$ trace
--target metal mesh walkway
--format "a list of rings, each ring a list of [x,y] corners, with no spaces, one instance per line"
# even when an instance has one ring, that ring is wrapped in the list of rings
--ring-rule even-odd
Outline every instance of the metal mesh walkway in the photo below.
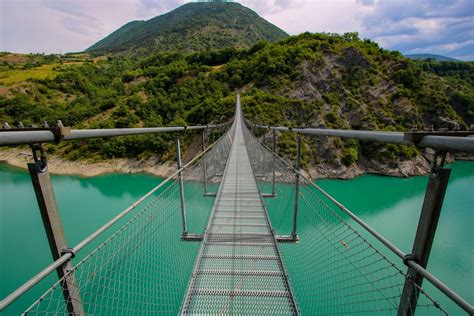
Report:
[[[182,308],[182,314],[225,314],[282,315],[297,314],[297,308],[288,279],[253,172],[243,137],[240,104],[238,99],[232,146],[223,178],[189,285]]]

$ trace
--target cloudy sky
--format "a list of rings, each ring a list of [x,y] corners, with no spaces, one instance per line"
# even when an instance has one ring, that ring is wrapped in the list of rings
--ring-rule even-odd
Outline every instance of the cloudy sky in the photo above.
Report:
[[[359,32],[362,37],[372,39],[380,43],[383,47],[400,51],[404,53],[433,53],[445,55],[465,60],[474,60],[474,0],[275,0],[242,0],[236,1],[254,10],[266,19],[291,34],[298,34],[305,31],[316,32]],[[60,53],[83,50],[124,24],[132,20],[145,20],[167,12],[187,2],[183,0],[0,0],[0,51],[27,53],[35,52]]]

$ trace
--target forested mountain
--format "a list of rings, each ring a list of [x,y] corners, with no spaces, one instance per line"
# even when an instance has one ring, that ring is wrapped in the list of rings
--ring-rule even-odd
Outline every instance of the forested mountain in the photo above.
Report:
[[[360,40],[356,34],[311,34],[307,33],[275,43],[262,42],[248,49],[231,48],[185,54],[161,52],[138,58],[126,58],[120,55],[93,59],[82,56],[56,57],[56,61],[43,58],[39,68],[48,66],[50,73],[46,77],[8,84],[0,77],[0,119],[12,123],[21,120],[25,124],[62,120],[64,124],[79,128],[101,128],[199,124],[227,120],[233,115],[236,89],[241,89],[243,110],[248,118],[259,123],[280,125],[401,131],[428,128],[431,124],[434,128],[465,129],[474,122],[474,63],[460,62],[415,61],[404,58],[400,53],[384,50],[371,40]],[[339,173],[331,176],[342,176],[346,169],[364,165],[384,173],[383,168],[397,169],[405,161],[409,161],[418,156],[418,151],[411,147],[358,142],[329,138],[307,139],[302,163],[312,166],[333,166]],[[62,144],[58,153],[71,159],[90,158],[97,160],[114,157],[146,158],[155,155],[167,160],[172,153],[172,135],[161,134],[157,136],[140,136]],[[280,153],[291,159],[295,151],[294,135],[282,133],[279,138]],[[26,66],[5,62],[2,71],[12,73],[38,69],[38,65]]]
[[[408,54],[404,56],[411,59],[420,60],[426,60],[431,59],[437,61],[461,61],[454,58],[449,57],[441,55],[431,54]]]
[[[168,13],[146,21],[136,21],[130,22],[86,50],[86,52],[101,54],[106,53],[145,54],[158,51],[176,51],[183,52],[197,51],[230,47],[248,48],[260,41],[276,41],[286,38],[288,34],[259,16],[253,11],[237,3],[216,2],[212,3],[195,3],[186,4]]]

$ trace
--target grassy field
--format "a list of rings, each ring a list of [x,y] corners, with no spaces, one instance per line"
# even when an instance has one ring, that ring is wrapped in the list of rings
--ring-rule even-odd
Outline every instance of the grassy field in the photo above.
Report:
[[[53,55],[27,54],[21,54],[4,52],[0,52],[0,95],[2,90],[9,89],[20,84],[24,83],[29,79],[37,79],[54,78],[59,71],[59,67],[77,64],[81,64],[86,61],[99,62],[108,58],[104,56],[94,58],[90,58],[87,54],[70,54],[62,56]],[[58,67],[57,71],[54,67]]]
[[[44,79],[48,77],[54,77],[56,71],[52,69],[58,65],[56,64],[49,64],[27,69],[12,69],[0,70],[0,86],[11,86],[20,83],[24,82],[29,79]]]

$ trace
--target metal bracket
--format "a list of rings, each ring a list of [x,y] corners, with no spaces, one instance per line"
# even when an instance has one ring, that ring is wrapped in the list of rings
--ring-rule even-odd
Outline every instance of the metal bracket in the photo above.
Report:
[[[431,163],[431,172],[436,174],[436,170],[439,168],[443,168],[444,166],[447,154],[447,151],[445,150],[436,150],[433,159]],[[438,160],[439,158],[439,162]]]
[[[419,262],[419,260],[415,253],[409,253],[411,254],[406,254],[403,259],[403,263],[407,266],[408,266],[408,261],[413,261],[417,263]]]
[[[47,159],[44,153],[44,151],[43,147],[41,143],[37,144],[31,144],[30,147],[32,151],[33,157],[33,159],[38,171],[41,173],[43,173],[48,170],[47,169]],[[39,155],[38,157],[38,153],[39,151]]]
[[[64,137],[64,136],[69,135],[71,131],[70,127],[53,127],[49,130],[54,134],[55,138],[55,143],[59,143]]]
[[[71,254],[71,259],[73,259],[76,255],[76,253],[74,249],[69,247],[67,248],[66,248],[61,251],[61,255],[67,254],[67,253]]]

